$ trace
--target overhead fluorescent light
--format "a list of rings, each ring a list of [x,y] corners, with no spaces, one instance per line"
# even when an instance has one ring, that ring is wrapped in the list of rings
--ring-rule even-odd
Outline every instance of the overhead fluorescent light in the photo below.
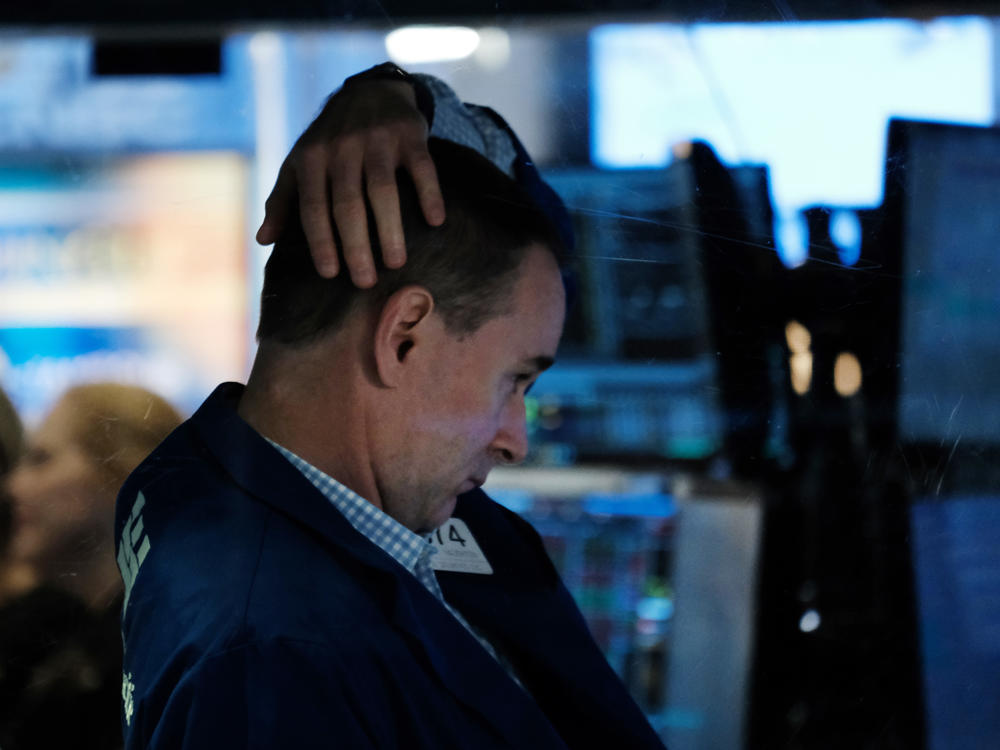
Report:
[[[391,60],[403,65],[408,64],[438,62],[463,59],[473,54],[479,46],[480,40],[478,32],[472,28],[455,26],[434,26],[419,25],[399,28],[387,34],[385,40],[386,50]]]

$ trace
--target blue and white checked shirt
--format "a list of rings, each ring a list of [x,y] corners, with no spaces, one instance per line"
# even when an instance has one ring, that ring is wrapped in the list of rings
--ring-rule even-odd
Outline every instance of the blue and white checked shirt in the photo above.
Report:
[[[351,524],[354,528],[417,578],[468,631],[479,641],[487,652],[502,665],[515,682],[524,687],[508,662],[500,657],[491,643],[471,626],[459,612],[450,606],[444,597],[431,565],[431,557],[438,552],[429,539],[420,536],[336,480],[287,449],[268,438],[268,442],[277,450],[311,482]]]

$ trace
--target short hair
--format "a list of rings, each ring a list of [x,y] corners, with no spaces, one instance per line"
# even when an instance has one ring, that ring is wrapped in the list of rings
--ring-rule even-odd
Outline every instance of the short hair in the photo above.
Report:
[[[382,259],[372,212],[368,205],[369,236],[375,256],[378,281],[370,290],[356,289],[345,270],[332,279],[322,278],[314,268],[300,221],[291,221],[278,239],[265,268],[258,339],[289,345],[306,344],[339,326],[353,306],[365,301],[379,309],[394,292],[412,283],[428,289],[449,333],[460,336],[471,334],[489,320],[509,311],[510,289],[529,246],[537,243],[548,249],[562,267],[564,251],[555,227],[524,190],[492,163],[472,149],[433,137],[428,143],[446,207],[446,222],[436,228],[425,223],[412,180],[402,168],[396,173],[408,260],[401,269],[386,269]]]

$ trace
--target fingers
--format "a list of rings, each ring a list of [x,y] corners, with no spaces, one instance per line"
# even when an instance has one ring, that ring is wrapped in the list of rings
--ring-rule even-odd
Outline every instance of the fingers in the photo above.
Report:
[[[362,166],[359,149],[352,149],[334,157],[330,165],[333,218],[339,231],[345,261],[354,284],[360,288],[368,288],[374,285],[377,278],[368,235],[367,216],[362,189]]]
[[[445,207],[434,163],[427,149],[426,141],[421,141],[419,149],[411,151],[407,161],[407,166],[413,179],[424,216],[428,223],[433,226],[440,226],[445,221]]]
[[[407,257],[396,176],[397,167],[403,166],[408,169],[415,185],[422,210],[429,224],[438,225],[444,221],[444,206],[433,162],[427,148],[426,124],[421,117],[405,121],[405,130],[385,133],[372,133],[366,153],[364,167],[367,195],[375,218],[384,264],[389,268],[398,268],[405,264]]]
[[[286,223],[296,192],[299,196],[300,220],[317,270],[323,277],[334,277],[345,265],[355,286],[367,289],[376,283],[376,265],[369,234],[366,198],[371,207],[386,268],[401,268],[407,258],[396,176],[397,167],[407,168],[413,180],[424,217],[430,225],[440,225],[445,220],[445,208],[435,168],[427,147],[426,123],[418,113],[411,117],[405,117],[329,135],[302,137],[283,166],[265,208],[265,218],[256,236],[262,244],[275,241]],[[338,260],[337,236],[344,259]]]
[[[367,195],[375,218],[384,264],[389,268],[399,268],[406,262],[406,252],[398,191],[396,182],[394,154],[382,152],[368,160],[365,169]]]
[[[383,260],[387,268],[400,268],[406,261],[406,249],[395,169],[400,164],[406,166],[412,176],[424,216],[431,225],[440,225],[445,220],[445,209],[435,167],[428,151],[425,138],[420,138],[403,150],[386,142],[369,142],[363,167],[365,190],[374,215]],[[334,167],[332,190],[334,198],[334,217],[343,244],[344,258],[355,284],[363,289],[374,285],[376,278],[373,252],[371,248],[364,199],[360,189],[362,168],[356,159],[345,159]]]
[[[395,170],[397,164],[402,164],[410,171],[425,219],[432,225],[440,225],[445,220],[445,209],[435,167],[427,148],[426,138],[422,132],[397,154],[390,149],[374,150],[365,165],[367,196],[374,212],[384,263],[389,268],[400,268],[406,261],[406,250]]]
[[[317,152],[309,150],[305,152],[300,167],[297,171],[301,223],[317,272],[322,276],[328,278],[335,276],[339,270],[339,263],[330,219],[326,175],[322,168],[318,168],[316,164],[325,164],[325,159],[320,159]]]

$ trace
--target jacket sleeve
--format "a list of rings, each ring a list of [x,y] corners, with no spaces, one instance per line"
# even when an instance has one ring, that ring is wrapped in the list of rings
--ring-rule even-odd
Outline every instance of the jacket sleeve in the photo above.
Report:
[[[576,246],[572,221],[560,197],[542,178],[533,160],[516,134],[504,118],[490,108],[462,102],[454,91],[442,80],[426,74],[412,74],[415,85],[424,89],[424,95],[417,98],[432,101],[430,136],[437,137],[471,148],[486,157],[513,179],[530,195],[540,209],[545,212],[556,228],[566,251],[571,254]],[[566,279],[572,285],[568,292],[575,294],[575,282]]]
[[[376,748],[376,742],[364,706],[359,705],[351,693],[348,677],[326,647],[308,642],[277,639],[260,643],[251,643],[207,658],[186,674],[174,690],[148,743],[128,743],[128,747],[143,747],[152,750],[217,750],[222,747],[255,750],[289,747],[305,750],[324,748]]]
[[[462,102],[454,91],[442,80],[428,74],[414,74],[412,78],[417,86],[423,87],[433,104],[429,135],[447,140],[471,148],[486,157],[509,176],[516,179],[515,162],[518,158],[517,146],[510,130],[505,123],[499,123],[489,110],[479,106]]]

